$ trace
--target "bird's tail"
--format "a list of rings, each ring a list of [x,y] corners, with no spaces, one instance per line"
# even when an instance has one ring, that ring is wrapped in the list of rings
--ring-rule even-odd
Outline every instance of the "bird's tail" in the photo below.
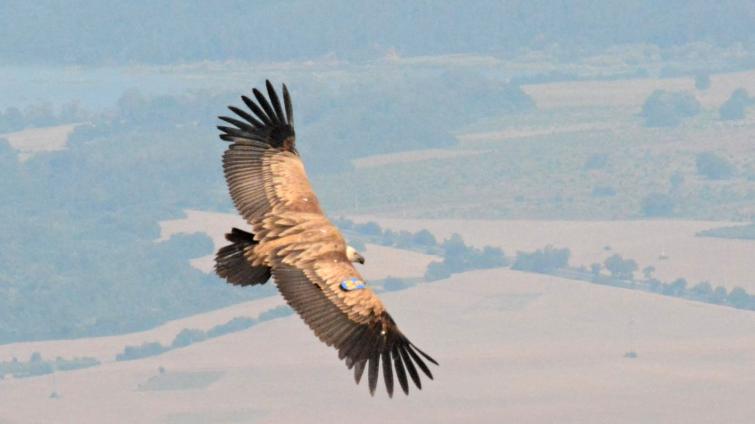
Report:
[[[218,250],[215,259],[215,270],[217,274],[231,284],[244,286],[251,285],[263,284],[268,281],[271,275],[271,271],[270,267],[264,266],[252,266],[245,254],[246,250],[259,243],[254,238],[253,234],[236,228],[232,228],[231,232],[225,235],[226,239],[232,243]]]

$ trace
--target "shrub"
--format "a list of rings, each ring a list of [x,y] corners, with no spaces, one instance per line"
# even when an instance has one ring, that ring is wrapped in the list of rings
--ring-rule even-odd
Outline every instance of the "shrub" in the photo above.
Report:
[[[100,365],[100,361],[98,359],[91,357],[77,357],[70,359],[65,359],[58,356],[55,361],[55,370],[62,371],[74,370],[79,369],[87,368],[95,366]]]
[[[653,274],[656,270],[654,266],[651,265],[644,267],[642,271],[643,277],[647,280],[651,279]]]
[[[380,241],[381,244],[387,246],[392,246],[396,244],[398,239],[398,234],[395,232],[391,230],[385,230]]]
[[[471,246],[467,246],[459,234],[454,233],[450,238],[445,240],[441,245],[443,252],[443,261],[429,264],[425,274],[425,278],[428,282],[449,277],[453,273],[463,272],[474,269],[487,269],[506,265],[507,261],[503,250],[497,247],[490,246],[486,246],[482,249],[478,249]]]
[[[433,234],[426,229],[423,229],[414,234],[413,238],[413,242],[418,245],[423,246],[427,246],[431,247],[437,245],[437,242]]]
[[[236,317],[231,320],[223,324],[216,325],[207,331],[207,338],[218,337],[227,334],[247,329],[251,327],[256,323],[255,319],[247,317]]]
[[[656,278],[652,278],[646,281],[646,283],[648,288],[651,292],[660,293],[663,289],[663,283],[659,280]]]
[[[726,301],[731,305],[737,308],[744,309],[751,307],[755,307],[755,303],[752,302],[751,297],[743,288],[739,287],[735,287],[728,295]]]
[[[383,285],[383,289],[386,291],[396,291],[405,289],[411,287],[411,285],[401,279],[394,277],[389,276],[384,280]]]
[[[727,292],[725,288],[721,286],[717,286],[713,292],[712,297],[711,295],[710,301],[713,303],[721,304],[725,302],[727,299]]]
[[[686,279],[682,278],[678,278],[672,282],[664,285],[662,292],[664,294],[672,296],[680,296],[684,293],[686,289],[687,283]]]
[[[413,234],[405,230],[401,230],[396,237],[396,247],[408,248],[412,247],[413,239]]]
[[[646,127],[667,127],[679,125],[682,119],[694,116],[700,112],[701,108],[700,104],[692,94],[684,91],[673,92],[662,90],[655,90],[646,100],[643,106],[641,114],[644,118]]]
[[[712,152],[702,152],[697,155],[696,160],[696,166],[698,174],[714,180],[719,180],[731,178],[736,172],[735,166],[729,161],[727,159]]]
[[[348,218],[342,217],[338,217],[333,220],[334,225],[335,225],[342,230],[349,230],[353,229],[354,225],[353,221],[349,220]]]
[[[699,90],[707,90],[711,85],[710,75],[707,73],[698,73],[695,77],[695,88]]]
[[[533,99],[522,90],[519,85],[513,84],[507,84],[503,90],[501,98],[503,100],[502,105],[506,110],[513,111],[528,111],[536,109],[536,105]]]
[[[116,355],[116,361],[123,361],[139,359],[158,355],[169,350],[158,342],[145,342],[141,345],[137,346],[126,346],[123,352]]]
[[[742,88],[739,88],[733,92],[728,100],[722,104],[719,110],[719,115],[722,120],[736,120],[743,119],[746,114],[746,109],[753,103],[753,99],[749,95],[747,91]]]
[[[704,281],[697,284],[691,288],[691,293],[695,296],[702,299],[707,301],[712,297],[713,293],[713,287],[708,281]]]
[[[359,233],[364,235],[371,236],[377,236],[381,235],[382,231],[381,227],[376,223],[371,221],[366,223],[360,224],[354,224],[354,230]]]
[[[549,245],[544,248],[531,253],[523,252],[517,252],[517,256],[511,268],[516,270],[536,272],[541,273],[549,273],[567,266],[570,255],[570,250],[566,248],[559,249]]]
[[[668,216],[673,213],[674,205],[674,201],[672,197],[667,194],[661,193],[649,193],[642,201],[641,208],[643,216],[651,217]]]
[[[450,277],[451,273],[450,271],[444,262],[437,262],[437,261],[429,264],[424,275],[424,279],[427,281],[435,281],[445,279]]]
[[[502,249],[494,246],[485,246],[481,253],[476,249],[472,250],[468,255],[469,266],[473,269],[486,269],[507,266],[507,260]]]
[[[638,268],[636,261],[629,259],[623,259],[619,254],[615,254],[604,260],[604,268],[610,272],[612,277],[624,280],[632,280],[634,276],[633,274]]]
[[[207,339],[207,334],[203,330],[195,329],[182,329],[176,336],[171,344],[171,348],[179,348],[188,346],[194,343],[203,341]]]
[[[289,316],[293,314],[293,310],[287,305],[281,305],[265,311],[260,314],[257,320],[261,322],[284,317]]]

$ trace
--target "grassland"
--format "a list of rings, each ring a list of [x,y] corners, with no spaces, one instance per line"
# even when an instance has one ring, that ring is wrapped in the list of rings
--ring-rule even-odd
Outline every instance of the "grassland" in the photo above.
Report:
[[[395,318],[416,343],[435,355],[442,365],[435,370],[436,380],[426,383],[422,392],[390,400],[381,392],[372,400],[364,387],[354,387],[352,378],[331,349],[319,344],[297,317],[279,319],[233,334],[147,359],[107,364],[95,368],[49,376],[0,382],[0,419],[10,422],[54,422],[65,416],[77,417],[77,422],[161,422],[175,420],[214,422],[316,422],[326,419],[358,420],[362,422],[455,422],[465,419],[483,423],[514,422],[710,422],[747,423],[753,413],[748,390],[755,382],[754,346],[750,336],[755,328],[749,312],[506,270],[491,270],[458,274],[451,279],[383,296]],[[159,366],[165,369],[166,380],[182,382],[192,375],[213,375],[213,382],[188,382],[190,390],[172,385],[153,391],[139,390],[157,377]],[[98,339],[81,340],[79,354],[97,347]],[[345,408],[333,408],[333,399],[349,399]],[[53,387],[60,393],[60,399],[47,399]],[[177,326],[197,326],[194,318]],[[624,358],[626,352],[636,352],[637,358]],[[36,344],[35,349],[47,351],[46,345]],[[251,310],[261,300],[244,305]],[[122,344],[124,339],[110,340]]]
[[[716,110],[737,87],[745,87],[754,92],[752,71],[711,76],[712,86],[706,90],[695,90],[692,78],[598,81],[574,81],[523,86],[537,103],[538,111],[514,115],[488,116],[461,128],[455,133],[459,144],[450,148],[366,157],[355,160],[354,171],[315,178],[316,187],[327,205],[336,213],[371,213],[385,216],[425,218],[589,219],[635,219],[644,217],[643,200],[655,192],[668,196],[673,205],[664,217],[705,220],[748,220],[755,215],[755,146],[751,139],[755,126],[755,111],[738,121],[720,121]],[[638,115],[645,99],[656,88],[689,90],[702,103],[703,112],[674,128],[646,128]],[[696,156],[709,151],[721,155],[731,162],[737,170],[733,178],[712,181],[696,172]],[[606,159],[597,167],[588,165],[596,155]]]
[[[67,124],[57,126],[41,128],[32,128],[10,133],[0,134],[0,138],[5,138],[13,148],[19,151],[20,159],[24,160],[36,153],[50,151],[55,151],[65,149],[68,138],[78,124]]]
[[[492,245],[503,248],[507,254],[512,255],[519,251],[532,251],[547,245],[570,248],[571,254],[570,265],[590,267],[592,263],[602,263],[605,258],[617,253],[638,262],[640,270],[648,265],[655,268],[654,275],[667,282],[680,277],[686,278],[691,285],[704,280],[730,288],[740,286],[751,292],[755,291],[755,264],[751,260],[753,248],[752,241],[746,240],[706,238],[698,237],[697,232],[721,226],[722,222],[667,220],[604,221],[474,220],[424,220],[383,218],[372,216],[358,216],[354,220],[364,222],[372,220],[389,229],[415,231],[425,228],[429,230],[440,240],[448,237],[455,232],[463,235],[466,241],[476,246]]]

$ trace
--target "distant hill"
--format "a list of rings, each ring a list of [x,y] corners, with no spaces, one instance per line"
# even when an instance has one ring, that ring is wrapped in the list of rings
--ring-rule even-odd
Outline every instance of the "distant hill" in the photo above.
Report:
[[[42,0],[33,2],[13,0],[3,3],[0,14],[0,60],[6,64],[31,63],[64,64],[164,63],[210,60],[241,59],[257,61],[310,58],[330,54],[351,58],[370,57],[395,49],[399,54],[416,55],[468,52],[499,52],[558,44],[560,49],[570,52],[625,43],[645,43],[670,46],[702,41],[722,45],[755,41],[752,23],[755,19],[755,10],[748,0],[732,1],[721,4],[701,0],[637,1],[631,2],[592,0],[581,0],[555,3],[546,1],[484,1],[406,2],[394,0],[374,2],[294,0],[285,2],[233,0],[210,2],[197,0],[158,2],[139,0],[129,2],[67,1]]]

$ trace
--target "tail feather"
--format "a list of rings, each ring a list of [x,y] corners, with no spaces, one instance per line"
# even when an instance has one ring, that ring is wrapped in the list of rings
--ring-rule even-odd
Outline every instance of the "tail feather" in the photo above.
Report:
[[[226,234],[226,239],[232,243],[219,249],[216,255],[215,262],[215,270],[218,275],[226,280],[230,284],[243,286],[252,285],[263,284],[268,281],[271,275],[271,271],[270,267],[264,266],[252,266],[249,262],[245,255],[245,250],[259,243],[254,238],[253,234],[247,232],[233,227],[231,232]]]

